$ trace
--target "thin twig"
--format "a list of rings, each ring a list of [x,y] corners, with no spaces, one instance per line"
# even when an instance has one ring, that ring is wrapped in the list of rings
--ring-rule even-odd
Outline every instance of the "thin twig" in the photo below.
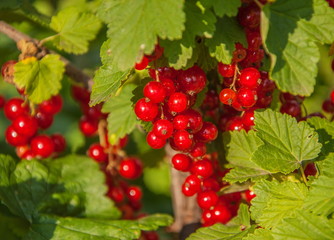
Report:
[[[84,87],[90,90],[92,86],[93,82],[92,78],[73,65],[69,60],[63,57],[59,58],[65,63],[65,73],[76,82],[81,83],[85,86]],[[32,38],[24,33],[21,32],[5,22],[6,21],[0,21],[0,33],[4,34],[16,42],[18,42],[21,40],[31,41],[32,42],[39,46],[40,41],[36,39]],[[48,52],[53,53],[55,52],[48,50],[44,52]]]

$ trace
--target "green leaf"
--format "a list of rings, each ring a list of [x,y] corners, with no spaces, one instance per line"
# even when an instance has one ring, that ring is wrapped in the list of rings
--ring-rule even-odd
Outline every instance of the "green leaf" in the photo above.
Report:
[[[255,112],[255,128],[257,131],[257,135],[265,143],[259,147],[254,153],[251,160],[264,169],[273,173],[280,172],[287,174],[293,171],[299,167],[302,161],[311,160],[317,157],[320,151],[322,146],[318,141],[318,134],[304,121],[297,123],[296,119],[286,114],[282,114],[269,109],[263,112]]]
[[[15,216],[11,214],[7,208],[4,205],[0,204],[0,235],[3,239],[8,240],[18,240],[22,238],[26,233],[29,229],[29,223],[23,219]]]
[[[127,71],[122,71],[117,68],[116,65],[103,65],[96,73],[94,77],[94,83],[92,89],[90,104],[90,106],[93,106],[97,104],[107,100],[111,97],[115,95],[118,90],[122,85],[129,75],[131,71],[130,69],[126,70]]]
[[[0,9],[15,9],[19,8],[22,4],[22,0],[2,0],[0,3]]]
[[[58,33],[52,39],[53,42],[58,49],[63,50],[69,53],[82,54],[88,51],[88,47],[89,41],[94,39],[98,32],[101,27],[101,22],[93,14],[80,12],[76,7],[70,7],[60,11],[57,15],[52,17],[50,25],[51,29],[52,29]]]
[[[241,203],[239,206],[238,213],[236,217],[231,220],[228,224],[231,225],[240,225],[248,227],[251,227],[250,218],[250,214],[248,205]]]
[[[244,238],[242,239],[245,240],[274,240],[274,239],[270,230],[266,229],[258,228],[260,229],[255,229],[254,233],[251,233]]]
[[[277,226],[282,220],[287,217],[294,216],[295,211],[301,208],[304,202],[308,190],[305,184],[296,182],[290,182],[286,181],[281,183],[277,182],[272,182],[264,180],[259,182],[254,185],[254,190],[256,197],[252,199],[251,212],[252,218],[263,227],[269,227],[269,228]]]
[[[160,156],[157,156],[158,159],[160,157],[160,163],[158,166],[154,167],[149,167],[145,166],[143,174],[143,180],[145,184],[146,187],[152,192],[156,194],[163,194],[169,196],[170,196],[171,192],[170,187],[171,186],[170,167],[166,162],[161,162],[162,158]],[[164,150],[163,152],[164,154],[162,157],[166,156],[165,155]],[[140,157],[142,158],[140,159],[146,159],[144,158]]]
[[[45,215],[39,218],[31,227],[30,231],[24,240],[34,240],[57,239],[86,240],[101,240],[99,239],[111,240],[118,239],[122,240],[139,239],[142,230],[155,230],[160,226],[167,226],[171,224],[173,220],[170,216],[162,214],[156,214],[136,220],[112,220],[114,221],[92,219],[70,218],[71,217],[63,218]]]
[[[150,54],[153,50],[158,38],[172,40],[181,38],[184,27],[185,15],[182,10],[184,2],[176,0],[157,1],[151,0],[129,0],[125,1],[119,0],[114,0],[110,1],[104,0],[98,10],[98,15],[102,20],[108,24],[108,37],[110,41],[109,47],[117,68],[124,71],[134,66],[135,62],[140,61],[144,54]]]
[[[317,44],[332,43],[334,40],[334,11],[329,7],[327,2],[320,0],[297,0],[292,2],[288,0],[279,0],[271,4],[265,5],[263,9],[262,26],[263,37],[265,45],[271,56],[272,62],[272,72],[271,77],[276,83],[280,90],[297,95],[309,96],[313,91],[317,74],[317,63],[320,57]]]
[[[52,95],[57,95],[61,87],[61,82],[65,69],[65,65],[60,59],[59,55],[51,54],[44,56],[40,61],[33,57],[28,58],[17,63],[14,67],[15,71],[14,76],[14,81],[16,85],[20,88],[24,88],[29,100],[33,103],[38,104],[45,100],[50,99]]]
[[[108,121],[108,131],[109,135],[112,135],[116,142],[120,138],[124,137],[127,134],[131,133],[135,127],[137,123],[137,118],[134,112],[132,105],[131,97],[133,96],[133,91],[137,85],[129,84],[124,86],[120,94],[112,98],[103,105],[102,112],[109,113],[107,121]]]
[[[334,226],[333,222],[324,217],[315,215],[307,212],[305,210],[301,210],[296,212],[296,216],[294,217],[284,219],[281,224],[272,230],[272,234],[275,240],[287,240],[285,239],[294,240],[311,240],[318,239],[327,240],[333,239],[334,233]]]
[[[235,43],[240,42],[246,46],[246,40],[244,32],[242,28],[238,23],[235,18],[223,17],[217,21],[216,26],[216,30],[212,38],[205,40],[205,45],[208,46],[209,50],[211,56],[216,58],[220,62],[224,63],[229,64],[231,63],[233,51],[235,50]]]
[[[187,239],[188,240],[228,240],[226,239],[233,240],[240,240],[250,232],[253,231],[253,228],[247,228],[244,230],[239,226],[228,226],[218,223],[214,225],[209,227],[205,227],[199,228],[196,232],[191,234]]]
[[[261,139],[257,137],[254,131],[250,131],[247,133],[244,131],[225,132],[223,136],[224,141],[226,156],[226,160],[230,163],[233,168],[223,179],[229,182],[243,182],[249,179],[253,181],[265,178],[270,173],[263,169],[251,160],[253,154],[262,143]]]
[[[238,9],[241,5],[241,1],[239,0],[201,0],[201,2],[205,8],[212,7],[213,7],[214,10],[217,16],[222,17],[225,15],[230,16],[228,17],[236,16],[238,12]]]

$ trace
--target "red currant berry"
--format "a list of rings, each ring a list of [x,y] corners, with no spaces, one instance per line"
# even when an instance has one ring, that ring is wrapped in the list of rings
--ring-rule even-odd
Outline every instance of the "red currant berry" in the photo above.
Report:
[[[28,114],[29,112],[29,107],[26,105],[24,105],[24,101],[22,99],[18,98],[13,98],[6,102],[6,103],[4,107],[4,111],[5,115],[9,120],[13,120],[19,116],[24,114]]]
[[[31,149],[35,156],[41,157],[42,158],[46,158],[50,156],[54,151],[54,144],[51,138],[45,135],[38,135],[32,139],[30,145],[31,145]]]
[[[97,132],[98,128],[98,121],[96,120],[91,119],[86,116],[82,116],[80,119],[79,123],[79,127],[82,133],[86,136],[92,136]]]
[[[185,181],[182,186],[182,191],[185,196],[192,196],[200,191],[201,185],[201,181],[197,176],[193,175],[189,175],[185,180]]]
[[[166,142],[166,140],[165,138],[161,138],[156,135],[155,132],[152,131],[147,134],[146,140],[149,146],[154,149],[159,149],[165,146]]]
[[[26,136],[18,133],[13,126],[9,126],[6,130],[5,136],[6,140],[9,144],[13,146],[17,146],[26,145],[28,142],[29,138]]]
[[[216,139],[218,135],[218,130],[216,126],[213,123],[209,122],[204,122],[202,127],[199,132],[198,131],[195,135],[197,141],[198,140],[202,142],[208,142],[212,141]]]
[[[120,167],[119,172],[122,177],[129,179],[135,179],[139,177],[142,173],[142,164],[140,160],[136,158],[132,157],[128,157],[130,158],[123,159],[120,163]]]
[[[157,116],[159,111],[158,106],[158,105],[150,101],[148,101],[144,98],[141,99],[136,102],[134,110],[138,118],[144,121],[152,121]]]
[[[245,111],[243,116],[242,117],[242,121],[243,125],[249,128],[253,126],[254,124],[254,110],[249,110]]]
[[[257,69],[253,68],[246,68],[242,70],[239,77],[239,82],[240,86],[245,87],[251,88],[252,89],[256,88],[259,84],[259,81],[261,78],[260,72]]]
[[[210,177],[213,173],[213,166],[211,161],[207,159],[202,159],[204,160],[199,160],[193,163],[191,171],[192,174],[200,176],[204,178],[206,178]]]
[[[316,176],[317,172],[317,169],[314,163],[308,163],[305,168],[304,171],[304,172],[306,176],[306,177],[311,176]]]
[[[140,62],[139,62],[135,64],[135,69],[138,70],[142,70],[146,68],[148,66],[149,60],[146,56],[143,56]]]
[[[16,155],[20,158],[22,158],[23,154],[27,151],[31,149],[30,148],[28,145],[20,145],[22,146],[17,146],[15,149]]]
[[[239,117],[235,117],[230,120],[229,121],[227,124],[227,131],[240,131],[245,128],[245,127],[241,118]]]
[[[244,111],[245,110],[244,106],[242,106],[237,100],[233,102],[232,105],[233,108],[238,111]]]
[[[119,203],[123,201],[125,197],[123,189],[120,187],[112,186],[114,187],[110,187],[108,192],[107,195],[109,197],[117,203]]]
[[[154,81],[151,81],[146,84],[143,90],[143,93],[145,97],[149,98],[151,102],[156,103],[158,103],[163,102],[166,96],[166,91],[162,83]]]
[[[175,118],[173,120],[173,128],[176,130],[186,130],[184,129],[188,128],[189,124],[189,120],[188,116],[180,114],[180,115],[175,116]]]
[[[197,66],[194,66],[182,72],[178,75],[178,81],[181,86],[182,90],[191,95],[194,94],[201,92],[204,88],[206,84],[206,77],[205,73],[201,68]]]
[[[65,150],[66,146],[66,141],[64,137],[60,134],[54,134],[50,136],[54,144],[55,151],[54,149],[54,151],[59,153]]]
[[[49,114],[46,114],[42,112],[38,111],[35,116],[35,118],[37,121],[39,128],[43,129],[47,129],[48,128],[52,125],[53,121],[53,115]]]
[[[39,110],[44,113],[53,115],[59,112],[60,112],[61,109],[63,105],[63,101],[61,96],[59,95],[55,95],[57,96],[52,96],[50,99],[43,102],[39,105]]]
[[[245,199],[249,204],[253,198],[257,196],[256,195],[253,191],[249,190],[246,190],[245,193]]]
[[[301,108],[300,104],[296,101],[289,101],[287,102],[286,102],[281,106],[280,111],[281,113],[285,113],[290,115],[294,117],[299,117],[301,114]]]
[[[247,49],[243,47],[243,45],[239,43],[236,43],[235,46],[236,50],[233,53],[232,62],[237,63],[241,62],[242,61],[246,58],[247,54]]]
[[[108,155],[104,152],[104,148],[98,143],[95,143],[90,146],[88,150],[88,156],[95,160],[95,161],[100,163],[102,162],[106,162],[108,159]]]
[[[176,170],[186,172],[190,170],[191,165],[192,161],[190,157],[184,154],[177,153],[179,154],[175,154],[172,158],[172,162],[173,166]]]
[[[218,179],[212,178],[214,177],[211,177],[203,179],[203,191],[207,191],[211,190],[215,192],[218,192],[220,190],[220,186],[217,180]]]
[[[254,106],[257,100],[257,93],[255,90],[244,87],[242,87],[238,90],[237,95],[237,100],[243,107],[248,108]]]
[[[297,101],[298,103],[302,103],[305,97],[296,95],[293,95],[289,93],[285,92],[281,92],[280,95],[280,99],[282,103],[288,102],[291,101]]]
[[[243,27],[248,28],[254,29],[258,27],[260,24],[260,15],[261,11],[259,7],[255,4],[249,4],[249,5],[239,8],[239,12],[238,13],[237,18],[239,22]]]
[[[173,94],[174,92],[175,94],[176,88],[175,90],[174,82],[172,80],[168,79],[161,79],[160,81],[165,89],[165,92],[166,96],[169,96]]]
[[[253,50],[258,50],[262,44],[262,40],[261,35],[259,31],[246,31],[247,42],[248,44],[248,49]]]
[[[227,105],[231,105],[236,99],[236,92],[234,90],[227,88],[223,89],[220,93],[219,98],[222,103]]]
[[[174,112],[178,113],[183,111],[187,109],[188,105],[188,98],[186,94],[179,92],[175,92],[177,93],[172,94],[169,99],[167,103],[168,103],[168,105],[170,112]]]
[[[136,186],[129,186],[127,189],[126,194],[129,200],[132,201],[140,201],[142,197],[142,191],[140,187]]]
[[[172,80],[176,79],[178,71],[175,70],[175,69],[167,67],[160,67],[162,68],[154,69],[149,69],[149,74],[152,79],[157,80],[157,74],[161,82],[163,79],[168,79]]]
[[[29,149],[22,155],[21,159],[30,160],[34,159],[36,157],[34,153],[33,153],[31,149]]]
[[[188,129],[193,133],[195,133],[199,131],[202,128],[203,124],[203,119],[201,114],[197,111],[193,109],[189,109],[181,113],[186,116],[187,116],[189,125],[188,124]]]
[[[330,100],[325,100],[322,105],[322,108],[325,112],[330,113],[334,113],[334,103]]]
[[[206,144],[201,142],[197,142],[193,147],[190,152],[190,155],[195,158],[197,158],[205,155],[206,153]]]
[[[215,222],[213,218],[213,211],[209,209],[205,209],[202,214],[202,222],[204,227],[207,227],[212,225],[216,223]]]
[[[219,223],[226,224],[231,218],[232,217],[231,213],[227,207],[223,205],[216,205],[212,211],[213,215],[213,218],[214,222]]]
[[[73,85],[72,84],[71,91],[72,97],[77,101],[83,104],[88,104],[90,100],[90,92],[88,91],[84,88],[79,86]]]
[[[226,77],[233,77],[235,73],[236,65],[234,64],[228,64],[218,63],[218,71],[221,76]]]
[[[92,107],[89,107],[89,105],[83,104],[82,103],[81,107],[84,114],[85,115],[89,118],[94,119],[99,119],[103,117],[103,113],[101,112],[102,106],[101,104],[96,105]]]
[[[197,196],[197,202],[199,206],[203,209],[208,209],[216,205],[218,201],[218,196],[216,192],[212,191],[201,191],[203,192],[199,192]]]
[[[13,127],[19,134],[27,136],[28,138],[31,137],[36,134],[36,133],[38,129],[38,124],[36,120],[36,119],[29,115],[21,115],[14,119],[14,120],[12,124]]]
[[[188,132],[184,130],[179,130],[174,133],[173,138],[174,143],[179,150],[185,150],[189,149],[192,145],[193,144],[192,135]]]
[[[173,133],[173,124],[169,121],[164,119],[160,119],[154,123],[153,128],[152,130],[157,137],[165,139],[169,138]]]

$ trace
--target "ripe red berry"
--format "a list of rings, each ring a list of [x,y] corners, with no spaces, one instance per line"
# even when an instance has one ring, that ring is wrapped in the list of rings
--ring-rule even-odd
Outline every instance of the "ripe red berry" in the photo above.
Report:
[[[29,115],[21,115],[14,119],[14,120],[12,124],[13,128],[20,134],[27,136],[28,138],[31,137],[37,133],[38,127],[37,120],[31,116]]]
[[[218,72],[219,72],[221,76],[226,77],[233,77],[235,73],[236,65],[234,64],[228,64],[218,63]]]
[[[64,137],[60,134],[53,134],[50,136],[54,144],[55,151],[54,149],[54,151],[59,153],[65,150],[66,146],[66,141]]]
[[[253,191],[249,190],[246,190],[245,193],[245,199],[249,204],[253,198],[257,196],[256,195]]]
[[[180,131],[176,131],[173,136],[173,141],[176,147],[180,150],[185,150],[189,149],[192,145],[193,144],[192,135],[188,132],[184,130],[178,130]]]
[[[24,105],[24,103],[23,99],[17,98],[13,98],[6,102],[6,103],[4,107],[4,111],[5,115],[9,120],[13,120],[19,116],[25,114],[29,114],[29,109],[28,105]]]
[[[219,223],[221,223],[225,224],[230,220],[232,216],[231,213],[227,207],[221,204],[216,206],[215,206],[213,210],[212,209],[213,217],[214,222]]]
[[[37,121],[38,125],[38,127],[42,129],[46,129],[50,127],[52,125],[54,117],[50,114],[46,114],[42,112],[38,111],[35,115],[36,116],[34,116]]]
[[[207,178],[203,179],[202,189],[203,191],[207,191],[212,190],[212,191],[217,192],[220,190],[220,186],[216,178],[212,177]]]
[[[257,100],[257,93],[255,90],[244,87],[242,87],[238,90],[237,95],[237,100],[243,107],[248,108],[254,106]]]
[[[143,56],[140,62],[139,62],[135,64],[135,69],[138,70],[142,70],[146,68],[148,66],[149,60],[146,56]]]
[[[175,70],[175,69],[167,67],[161,67],[157,69],[153,69],[151,68],[148,70],[149,72],[150,77],[156,80],[157,80],[157,76],[155,75],[158,75],[160,81],[164,79],[166,79],[175,80],[177,76],[178,71]]]
[[[179,154],[175,154],[172,158],[172,161],[173,167],[177,170],[185,172],[190,170],[191,165],[192,161],[190,157],[184,154],[178,153]]]
[[[142,197],[142,191],[140,187],[136,186],[129,186],[127,189],[126,194],[129,200],[132,201],[140,201]]]
[[[85,89],[85,88],[79,86],[73,85],[72,84],[71,91],[71,92],[73,99],[83,104],[88,104],[90,99],[90,92]]]
[[[49,100],[43,101],[39,106],[39,110],[44,113],[53,115],[59,112],[60,112],[61,109],[63,105],[63,101],[61,96],[59,95],[55,95],[57,96],[52,96]]]
[[[210,177],[213,173],[213,165],[211,161],[207,159],[202,159],[204,160],[199,160],[193,163],[191,170],[191,173],[195,175],[202,176],[200,177],[206,178]]]
[[[174,112],[178,113],[183,111],[187,109],[188,105],[188,98],[185,94],[180,92],[176,92],[171,95],[167,103],[168,103],[169,110],[170,112]]]
[[[311,176],[315,176],[317,173],[317,169],[314,163],[310,162],[312,163],[308,163],[305,168],[304,171],[306,177]]]
[[[236,99],[236,92],[234,90],[227,88],[223,89],[220,93],[219,98],[222,103],[227,105],[231,105]]]
[[[281,113],[285,113],[290,115],[294,117],[299,117],[301,114],[301,108],[300,104],[296,101],[289,101],[287,102],[286,102],[281,106],[280,111]]]
[[[181,113],[186,116],[187,116],[188,120],[188,128],[192,133],[196,133],[197,132],[202,128],[203,124],[203,119],[201,113],[193,109],[188,109],[185,111]]]
[[[334,103],[330,100],[325,100],[322,105],[322,108],[325,112],[330,113],[334,113]]]
[[[165,89],[166,96],[170,96],[172,94],[176,91],[174,83],[171,79],[161,79],[160,81]]]
[[[89,118],[93,119],[97,119],[102,118],[104,114],[101,112],[102,106],[101,104],[98,104],[92,107],[89,107],[91,106],[85,104],[81,104],[82,112]]]
[[[134,110],[138,118],[144,121],[152,121],[157,116],[159,111],[158,106],[158,105],[150,101],[148,101],[144,98],[138,100],[135,106]]]
[[[202,191],[198,193],[197,198],[197,202],[199,206],[203,209],[208,209],[216,205],[218,201],[218,197],[217,193],[211,190],[207,191]]]
[[[146,84],[143,90],[143,92],[144,96],[150,99],[150,101],[154,103],[158,103],[163,102],[166,96],[166,92],[165,88],[162,83],[155,81],[151,81]]]
[[[165,119],[160,119],[154,123],[153,128],[152,130],[157,137],[165,139],[169,138],[173,133],[173,124],[169,121]]]
[[[127,157],[129,158],[124,159],[120,162],[119,171],[120,175],[125,178],[130,179],[135,179],[139,177],[142,173],[142,164],[140,160],[136,158],[132,157]]]
[[[229,120],[227,124],[227,129],[225,130],[230,131],[241,131],[245,126],[244,127],[243,122],[241,118],[237,116],[238,117],[235,117]]]
[[[181,114],[176,116],[175,117],[173,120],[173,128],[176,130],[186,130],[184,129],[188,128],[189,124],[189,120],[188,116]]]
[[[54,144],[51,138],[45,135],[38,135],[32,139],[30,145],[31,145],[31,149],[34,155],[38,157],[45,158],[49,157],[54,151]]]
[[[91,119],[86,116],[82,116],[79,121],[79,127],[82,133],[86,136],[92,136],[97,132],[98,128],[98,121],[94,119]]]
[[[197,176],[193,175],[189,175],[185,180],[182,186],[182,191],[185,196],[192,196],[198,192],[200,191],[201,185],[201,181]]]
[[[247,41],[248,45],[248,49],[253,50],[258,50],[262,44],[262,40],[261,35],[259,31],[249,31],[251,30],[247,31],[246,32]]]
[[[34,159],[36,157],[34,153],[33,153],[31,149],[29,149],[22,155],[21,159],[30,160]]]
[[[20,134],[15,130],[13,126],[9,126],[6,130],[5,135],[6,141],[13,146],[17,146],[26,145],[28,142],[29,138],[27,136]]]
[[[183,91],[191,95],[194,94],[201,92],[204,88],[206,84],[206,77],[205,73],[201,68],[197,66],[193,66],[193,67],[181,72],[178,76],[177,80],[181,87]]]
[[[166,139],[164,138],[159,137],[155,134],[156,133],[152,131],[147,134],[146,140],[149,146],[154,149],[159,149],[165,146],[166,142]]]
[[[245,111],[243,116],[242,117],[242,121],[243,125],[249,128],[254,125],[254,110],[248,110],[246,111]]]
[[[240,74],[239,81],[240,86],[245,87],[251,88],[252,89],[256,88],[259,84],[259,81],[261,78],[260,72],[256,69],[251,67],[250,68],[246,68],[242,70]]]
[[[195,135],[196,140],[203,142],[208,142],[212,141],[216,139],[218,135],[218,130],[216,126],[213,123],[209,122],[204,122],[202,127],[199,132],[198,131]]]
[[[192,149],[191,148],[190,154],[192,157],[197,158],[202,156],[206,154],[206,144],[202,142],[196,142]]]
[[[108,192],[107,195],[109,197],[116,202],[119,203],[123,201],[125,197],[124,192],[122,188],[118,186],[114,186],[110,187]]]
[[[259,7],[255,4],[249,4],[249,5],[239,8],[239,12],[238,13],[237,18],[239,22],[243,27],[248,28],[254,29],[258,27],[260,24],[260,17],[261,11]]]
[[[101,163],[102,162],[106,162],[108,159],[108,155],[104,152],[104,148],[98,143],[97,143],[90,145],[90,146],[87,153],[89,157],[90,157],[97,162]]]

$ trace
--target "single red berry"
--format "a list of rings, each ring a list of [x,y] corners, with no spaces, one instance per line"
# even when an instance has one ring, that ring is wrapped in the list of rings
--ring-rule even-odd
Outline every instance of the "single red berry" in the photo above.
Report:
[[[143,56],[140,62],[139,62],[135,64],[135,69],[138,70],[142,70],[146,68],[148,66],[149,60],[146,56]]]
[[[212,211],[213,215],[213,218],[214,222],[219,223],[226,224],[231,218],[232,217],[231,213],[227,207],[223,205],[216,205]]]
[[[87,155],[93,159],[97,162],[101,163],[102,162],[106,162],[108,159],[108,155],[104,152],[104,148],[98,143],[97,143],[90,145],[90,146],[88,150]]]
[[[330,100],[325,100],[322,105],[322,108],[325,112],[330,113],[334,113],[334,103]]]
[[[311,176],[316,176],[317,172],[317,169],[314,163],[310,162],[312,163],[308,163],[305,168],[304,170],[304,174],[305,172],[306,177]]]
[[[244,111],[245,109],[245,107],[241,105],[242,104],[238,102],[240,101],[235,100],[232,104],[232,106],[235,110],[240,111]]]
[[[175,154],[172,158],[172,162],[173,166],[176,170],[185,172],[189,171],[191,166],[192,160],[190,157],[184,154],[178,153],[179,154]]]
[[[32,150],[30,149],[29,149],[22,155],[21,159],[28,160],[32,160],[32,159],[36,158],[36,157]]]
[[[14,119],[14,120],[12,124],[13,128],[17,131],[17,133],[27,136],[28,138],[31,137],[36,134],[36,133],[38,129],[38,124],[36,119],[29,115],[21,115]]]
[[[136,102],[134,110],[138,118],[144,121],[150,121],[154,120],[158,113],[159,112],[158,105],[150,101],[148,101],[144,98],[141,99]]]
[[[227,131],[240,131],[245,128],[244,124],[243,123],[242,118],[237,116],[238,117],[235,117],[229,120],[227,124]]]
[[[242,44],[238,43],[236,43],[235,46],[236,50],[233,53],[232,61],[233,63],[237,63],[241,62],[246,58],[247,54],[247,50]]]
[[[135,179],[139,177],[142,173],[142,164],[140,160],[136,158],[132,157],[127,157],[129,158],[124,159],[120,162],[119,171],[120,175],[125,178],[130,179]]]
[[[206,154],[206,144],[202,142],[197,142],[193,147],[190,152],[190,155],[195,158],[201,157]]]
[[[276,89],[276,85],[275,82],[269,79],[268,72],[262,71],[260,72],[261,78],[261,82],[258,88],[258,93],[259,91],[264,92],[271,92],[275,90]]]
[[[181,72],[178,76],[177,80],[179,83],[183,91],[191,95],[194,94],[201,92],[204,88],[206,84],[206,77],[205,73],[201,68],[197,66],[193,66],[193,67]]]
[[[117,203],[119,203],[123,201],[125,197],[125,196],[124,192],[122,188],[118,186],[113,186],[111,187],[110,187],[108,192],[107,195],[109,197]]]
[[[213,123],[209,122],[204,122],[202,127],[199,132],[196,133],[195,136],[196,139],[202,142],[208,142],[212,141],[216,139],[218,135],[218,130],[216,126]]]
[[[185,196],[192,196],[200,191],[201,185],[201,181],[197,176],[193,175],[189,175],[185,180],[182,186],[182,191]]]
[[[73,85],[72,84],[71,91],[71,92],[73,99],[83,104],[88,104],[90,100],[90,92],[88,91],[84,88],[79,86]]]
[[[142,231],[142,236],[144,237],[143,240],[159,240],[159,236],[156,232],[152,231]]]
[[[287,102],[286,102],[281,106],[280,111],[281,113],[285,113],[290,115],[294,117],[299,117],[301,114],[301,108],[300,104],[296,101],[289,101]]]
[[[157,136],[154,131],[152,131],[147,134],[146,140],[149,146],[154,149],[159,149],[165,146],[166,142],[166,138],[162,138]]]
[[[246,68],[241,71],[239,78],[239,83],[241,87],[245,87],[253,89],[257,87],[258,86],[261,79],[261,77],[260,73],[257,69],[250,67],[251,68]]]
[[[140,187],[136,186],[129,186],[127,189],[126,194],[129,200],[132,201],[140,201],[142,197],[142,191]]]
[[[234,81],[233,77],[228,77],[230,78],[225,77],[224,79],[223,77],[223,81],[222,88],[228,88],[233,87],[233,83]]]
[[[58,134],[53,134],[50,136],[54,144],[55,149],[56,150],[54,151],[59,153],[65,150],[66,146],[66,141],[64,137],[62,136],[64,135]]]
[[[210,177],[213,173],[213,165],[211,161],[207,159],[202,159],[204,160],[199,160],[193,163],[191,170],[191,173],[195,175],[202,176],[200,177],[206,178]]]
[[[239,22],[243,27],[248,28],[254,29],[260,26],[260,17],[261,11],[259,7],[255,4],[249,4],[249,5],[239,8],[239,12],[238,13],[237,18]]]
[[[34,115],[36,116],[34,116],[37,121],[39,128],[43,129],[47,129],[48,128],[52,125],[54,117],[52,116],[54,115],[44,113],[39,111]]]
[[[46,158],[50,156],[54,151],[54,144],[51,138],[45,135],[37,135],[39,136],[35,136],[31,141],[30,146],[31,144],[31,149],[35,156],[41,157],[42,158]]]
[[[6,128],[5,136],[6,140],[9,144],[13,146],[17,146],[26,145],[28,142],[29,138],[26,136],[18,133],[13,126],[8,126],[7,130]]]
[[[82,111],[84,115],[85,115],[89,118],[94,119],[99,119],[103,117],[103,113],[101,112],[102,106],[101,104],[98,104],[92,107],[86,104],[81,104]]]
[[[60,112],[61,109],[63,105],[63,101],[61,96],[59,95],[55,95],[57,96],[52,96],[49,100],[43,101],[39,106],[39,110],[44,113],[53,115],[59,112]]]
[[[180,115],[175,116],[175,118],[173,120],[173,128],[176,130],[186,130],[184,129],[188,128],[189,124],[189,119],[187,115],[180,114]]]
[[[231,105],[236,99],[236,95],[237,96],[235,91],[229,88],[227,88],[223,89],[220,93],[219,98],[222,103],[227,105]]]
[[[30,146],[28,145],[19,145],[21,146],[17,146],[15,149],[16,155],[20,158],[22,158],[23,154],[27,151],[30,150]]]
[[[254,110],[248,110],[246,111],[245,111],[242,117],[242,121],[243,125],[249,128],[250,127],[254,125]]]
[[[213,211],[209,209],[205,209],[202,213],[202,217],[201,219],[204,227],[212,226],[212,225],[216,223],[214,220],[213,215]]]
[[[237,100],[243,107],[248,108],[254,106],[257,100],[257,93],[255,90],[244,87],[242,87],[238,90],[237,95]]]
[[[167,103],[168,103],[168,105],[170,112],[174,112],[178,113],[183,111],[187,109],[188,105],[188,98],[185,94],[180,92],[176,92],[171,95]]]
[[[234,64],[224,64],[220,62],[219,64],[218,62],[218,71],[221,76],[226,77],[233,77],[235,73],[236,65]]]
[[[216,205],[218,201],[218,197],[217,193],[211,190],[209,191],[202,191],[198,193],[197,198],[197,202],[199,206],[203,209],[208,209]]]
[[[215,192],[218,192],[220,190],[220,186],[216,178],[212,177],[207,178],[203,179],[203,185],[202,189],[203,191],[207,191],[211,190]]]
[[[188,128],[192,133],[196,133],[197,132],[202,128],[203,124],[203,119],[201,113],[193,109],[188,109],[185,111],[181,113],[186,116],[187,116],[188,120]]]
[[[250,203],[252,199],[256,197],[256,195],[253,191],[249,190],[246,190],[245,193],[245,200],[249,203]]]
[[[6,103],[4,107],[4,111],[5,115],[9,120],[13,120],[19,116],[25,114],[29,114],[29,109],[28,105],[24,105],[24,100],[19,98],[13,98],[6,102]]]
[[[258,50],[262,44],[262,40],[261,35],[259,31],[254,31],[248,30],[250,31],[246,31],[247,42],[248,44],[248,49],[253,50]]]
[[[168,96],[172,95],[176,91],[174,83],[171,79],[161,79],[160,81],[164,88],[165,88],[165,92],[166,96]]]
[[[173,133],[173,124],[169,121],[165,119],[160,119],[154,123],[153,128],[152,130],[157,137],[165,139],[169,138]]]
[[[173,141],[177,148],[182,151],[182,150],[186,150],[190,148],[192,145],[193,144],[192,135],[188,132],[184,130],[179,130],[175,132],[173,136]]]
[[[256,101],[255,107],[262,108],[267,108],[271,103],[273,99],[272,93],[270,92],[259,92],[259,90],[257,95],[258,97],[257,103]]]
[[[82,116],[79,121],[79,127],[82,133],[86,136],[92,136],[97,132],[98,128],[98,121],[94,119],[91,119],[86,116]]]
[[[162,83],[155,81],[151,81],[146,84],[143,90],[143,93],[145,97],[149,98],[151,102],[155,103],[159,103],[164,101],[166,97],[166,92],[165,88]]]

